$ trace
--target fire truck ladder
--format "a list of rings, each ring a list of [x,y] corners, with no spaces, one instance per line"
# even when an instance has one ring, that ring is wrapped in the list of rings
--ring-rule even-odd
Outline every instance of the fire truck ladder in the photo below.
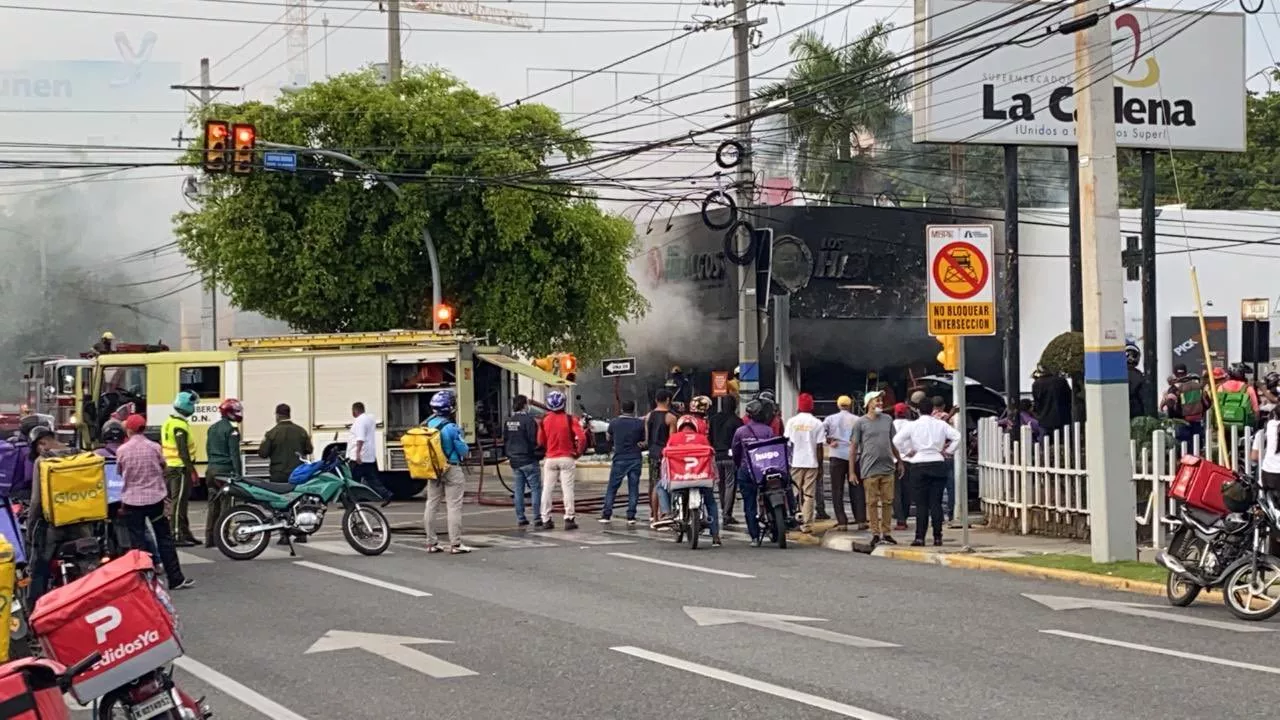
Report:
[[[307,334],[240,338],[233,338],[228,341],[230,347],[242,350],[286,349],[291,350],[385,346],[410,346],[443,343],[451,345],[470,340],[465,336],[449,331],[441,332],[424,330],[358,333]]]

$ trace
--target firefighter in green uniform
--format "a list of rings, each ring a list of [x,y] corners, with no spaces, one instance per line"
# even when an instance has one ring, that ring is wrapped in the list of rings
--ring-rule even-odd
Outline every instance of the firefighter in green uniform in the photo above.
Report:
[[[194,547],[202,544],[194,538],[190,527],[188,513],[188,503],[193,479],[197,477],[189,418],[194,414],[197,396],[188,390],[178,394],[173,402],[171,413],[162,426],[161,433],[161,445],[166,467],[165,473],[171,504],[170,524],[178,547]]]
[[[241,402],[234,398],[228,398],[222,402],[219,408],[221,419],[209,428],[206,442],[207,448],[208,466],[205,480],[208,493],[208,510],[206,519],[205,544],[210,547],[214,547],[221,519],[231,504],[231,498],[218,492],[226,483],[226,477],[243,477],[240,431],[236,423],[243,421],[243,407]]]

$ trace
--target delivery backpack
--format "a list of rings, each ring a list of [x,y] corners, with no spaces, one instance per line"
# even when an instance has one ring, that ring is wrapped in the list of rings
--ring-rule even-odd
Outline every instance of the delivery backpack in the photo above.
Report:
[[[104,521],[108,516],[108,496],[104,458],[91,452],[70,455],[42,458],[39,463],[42,514],[53,527],[62,527],[79,523]]]
[[[1202,417],[1205,409],[1202,384],[1197,380],[1184,380],[1178,386],[1178,400],[1182,413],[1182,418],[1190,420],[1196,420]]]
[[[27,447],[11,440],[0,439],[0,497],[6,498],[10,496],[14,485],[21,478],[24,467],[23,455],[27,452]]]
[[[427,424],[414,427],[406,431],[401,440],[403,450],[411,479],[434,480],[442,477],[448,466],[448,461],[443,448],[442,435],[439,427],[431,427]]]
[[[1224,391],[1220,393],[1218,404],[1222,417],[1223,422],[1230,425],[1245,426],[1252,426],[1255,419],[1251,401],[1247,389],[1243,389],[1236,391]]]

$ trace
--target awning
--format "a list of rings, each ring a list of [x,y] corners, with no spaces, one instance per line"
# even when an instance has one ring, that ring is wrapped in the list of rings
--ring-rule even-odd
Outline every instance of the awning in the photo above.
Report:
[[[502,354],[490,353],[476,353],[477,358],[508,371],[547,385],[560,386],[569,386],[574,384],[558,376],[543,370],[537,367]]]

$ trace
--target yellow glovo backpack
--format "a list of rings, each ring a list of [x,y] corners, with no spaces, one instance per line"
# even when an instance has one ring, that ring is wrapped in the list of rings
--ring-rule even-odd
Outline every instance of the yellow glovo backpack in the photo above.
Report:
[[[420,425],[407,430],[402,437],[401,442],[411,479],[432,480],[439,479],[448,467],[448,461],[443,448],[440,429]]]
[[[108,503],[104,457],[92,453],[85,452],[66,456],[42,458],[39,463],[42,514],[47,521],[56,528],[80,523],[105,521],[108,516]]]

